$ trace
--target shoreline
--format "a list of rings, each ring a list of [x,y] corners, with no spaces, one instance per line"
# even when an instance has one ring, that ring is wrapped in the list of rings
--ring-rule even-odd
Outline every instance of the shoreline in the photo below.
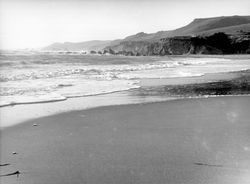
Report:
[[[223,73],[207,74],[201,77],[176,78],[166,79],[143,80],[138,84],[142,87],[136,89],[132,89],[124,91],[110,93],[98,95],[93,95],[84,97],[68,98],[67,100],[44,103],[39,103],[0,107],[1,117],[1,123],[0,130],[10,126],[25,122],[25,121],[70,111],[88,109],[103,106],[130,104],[146,103],[179,99],[192,98],[202,98],[222,96],[223,94],[215,95],[212,90],[207,94],[200,95],[197,91],[207,89],[209,89],[211,81],[218,85],[214,87],[216,91],[225,85],[228,87],[227,81],[236,81],[236,85],[240,85],[238,91],[224,95],[227,96],[241,96],[250,94],[250,86],[245,92],[241,90],[241,79],[246,79],[247,85],[250,85],[250,74],[249,70],[242,71]],[[14,112],[17,116],[11,116]],[[114,99],[111,102],[110,99]]]
[[[69,113],[73,113],[83,111],[96,110],[100,108],[100,109],[122,107],[126,106],[141,105],[160,104],[162,103],[175,102],[190,100],[199,100],[208,99],[223,98],[245,98],[249,97],[250,100],[250,94],[239,94],[237,95],[213,95],[201,96],[177,97],[171,97],[162,99],[154,100],[156,101],[138,102],[124,103],[118,104],[102,105],[90,107],[87,107],[82,109],[72,110],[68,110],[63,112],[55,113],[43,116],[31,118],[15,124],[3,127],[0,127],[0,131],[3,131],[10,128],[14,128],[17,126],[21,126],[34,121],[37,121],[38,119],[51,117],[54,116],[58,116]]]
[[[213,82],[217,82],[223,80],[228,81],[226,80],[234,79],[241,76],[242,73],[250,73],[250,69],[244,69],[244,70],[228,72],[211,73],[207,73],[202,75],[197,76],[185,77],[162,78],[155,78],[135,79],[139,81],[136,82],[136,84],[140,86],[135,87],[125,90],[121,90],[103,93],[90,95],[78,96],[65,97],[65,99],[58,99],[45,101],[31,102],[24,102],[8,104],[4,105],[0,105],[0,109],[2,108],[11,106],[11,107],[19,105],[41,104],[44,103],[52,103],[56,102],[65,101],[72,98],[80,98],[94,96],[99,96],[103,95],[116,93],[129,91],[135,89],[137,89],[143,87],[151,86],[176,85],[197,84]]]
[[[98,108],[117,107],[122,106],[139,105],[154,104],[161,103],[165,103],[175,101],[189,100],[204,99],[223,98],[246,97],[250,97],[250,94],[240,94],[236,95],[214,95],[200,96],[180,97],[171,97],[159,99],[151,100],[144,102],[131,102],[114,104],[106,105],[100,105],[91,107],[87,107],[79,109],[69,110],[64,111],[41,116],[36,116],[32,118],[25,119],[22,121],[9,125],[3,126],[1,125],[0,127],[0,131],[3,131],[9,128],[13,128],[13,127],[28,123],[29,122],[35,121],[38,119],[43,118],[60,115],[70,113],[81,111],[98,109]]]

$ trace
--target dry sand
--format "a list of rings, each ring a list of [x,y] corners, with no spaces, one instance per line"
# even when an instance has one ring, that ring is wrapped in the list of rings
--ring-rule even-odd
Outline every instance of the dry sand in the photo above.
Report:
[[[70,112],[34,120],[1,130],[1,175],[20,171],[19,178],[15,175],[0,177],[1,184],[84,184],[179,184],[183,183],[192,184],[245,184],[250,183],[250,115],[249,111],[250,103],[250,97],[218,97],[203,99],[186,99],[156,103],[102,107],[86,110]]]

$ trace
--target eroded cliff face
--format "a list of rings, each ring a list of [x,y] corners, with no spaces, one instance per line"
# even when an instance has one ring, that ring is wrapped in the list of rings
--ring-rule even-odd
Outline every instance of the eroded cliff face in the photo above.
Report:
[[[243,54],[250,53],[250,33],[243,33],[239,35],[235,36],[230,36],[223,33],[217,33],[211,36],[203,37],[198,37],[184,36],[160,39],[160,40],[155,42],[137,41],[125,41],[118,44],[118,45],[106,47],[104,50],[109,53],[112,54],[122,55],[135,56],[160,55],[158,56],[171,55],[196,54],[236,54],[238,53]]]

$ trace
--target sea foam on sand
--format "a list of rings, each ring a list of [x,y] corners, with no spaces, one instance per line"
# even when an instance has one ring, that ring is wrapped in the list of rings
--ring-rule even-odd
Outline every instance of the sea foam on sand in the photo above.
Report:
[[[4,82],[5,86],[1,86],[7,88],[8,85],[15,86],[15,89],[13,89],[12,95],[1,96],[0,101],[0,107],[3,106],[21,104],[37,103],[42,102],[49,102],[66,100],[67,98],[88,96],[93,95],[97,95],[114,92],[127,90],[140,87],[137,85],[138,81],[118,80],[104,81],[106,80],[87,80],[78,76],[78,77],[66,77],[60,78],[56,78],[43,80],[29,81],[14,81]],[[31,89],[33,86],[33,90]]]
[[[130,61],[124,64],[124,57],[119,57],[112,58],[117,62],[110,64],[105,57],[92,58],[91,63],[88,62],[90,58],[72,56],[71,60],[64,62],[60,60],[66,60],[68,56],[61,56],[55,60],[53,56],[25,56],[25,58],[20,56],[13,58],[10,57],[3,61],[4,64],[1,69],[0,74],[1,87],[0,90],[0,107],[10,105],[56,101],[61,101],[73,97],[79,97],[91,95],[97,95],[119,91],[130,90],[128,89],[139,88],[137,79],[156,78],[154,79],[167,78],[175,78],[201,76],[207,73],[214,73],[244,70],[250,68],[250,63],[246,60],[235,60],[220,58],[164,58],[156,58],[145,57],[145,59],[151,59],[151,62],[139,63],[136,57],[129,58]],[[99,60],[104,60],[101,65]],[[23,58],[26,61],[22,63]],[[83,63],[84,58],[87,60]]]

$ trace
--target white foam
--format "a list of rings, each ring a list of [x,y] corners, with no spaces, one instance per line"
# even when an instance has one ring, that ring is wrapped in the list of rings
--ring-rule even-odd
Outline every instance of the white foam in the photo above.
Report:
[[[169,78],[186,77],[190,77],[201,76],[205,74],[214,73],[228,72],[239,71],[243,70],[250,69],[250,63],[247,61],[240,62],[240,61],[235,62],[235,61],[223,59],[219,60],[219,62],[214,62],[217,60],[213,59],[211,62],[208,60],[203,60],[207,62],[202,64],[183,65],[179,65],[178,67],[169,68],[157,69],[146,70],[132,71],[124,73],[121,73],[116,76],[117,78],[126,79],[133,79],[154,78]]]
[[[3,91],[1,95],[0,106],[20,104],[34,103],[45,102],[59,101],[64,100],[68,98],[95,95],[127,90],[134,88],[139,88],[136,84],[139,81],[118,80],[114,80],[110,81],[106,80],[90,80],[82,78],[79,76],[75,77],[66,76],[68,77],[57,78],[42,80],[37,80],[11,81],[2,83]],[[9,90],[4,90],[6,88]]]
[[[0,107],[11,105],[22,104],[40,103],[43,102],[50,102],[66,100],[66,97],[64,97],[58,94],[52,93],[48,94],[42,94],[26,95],[19,95],[5,96],[1,96],[0,101]]]
[[[38,65],[34,68],[16,68],[8,69],[10,68],[5,68],[0,71],[0,77],[1,81],[11,81],[18,80],[35,79],[48,78],[65,76],[72,75],[82,75],[91,76],[99,78],[105,78],[109,79],[117,74],[125,72],[136,71],[156,69],[170,68],[175,67],[181,65],[185,65],[177,62],[153,62],[155,63],[137,64],[132,64],[130,65],[126,64],[116,65],[96,65],[76,64],[68,65],[62,64],[48,65],[50,66],[44,65]]]
[[[250,69],[250,62],[247,60],[234,60],[219,58],[173,58],[175,59],[164,61],[156,61],[149,63],[118,64],[94,65],[86,63],[61,63],[57,62],[56,64],[36,64],[32,63],[26,67],[14,66],[1,68],[0,73],[1,84],[0,93],[1,99],[0,106],[25,103],[31,103],[53,101],[64,100],[68,98],[109,93],[126,90],[139,87],[134,79],[153,78],[171,78],[184,77],[201,76],[207,73],[226,72]]]

